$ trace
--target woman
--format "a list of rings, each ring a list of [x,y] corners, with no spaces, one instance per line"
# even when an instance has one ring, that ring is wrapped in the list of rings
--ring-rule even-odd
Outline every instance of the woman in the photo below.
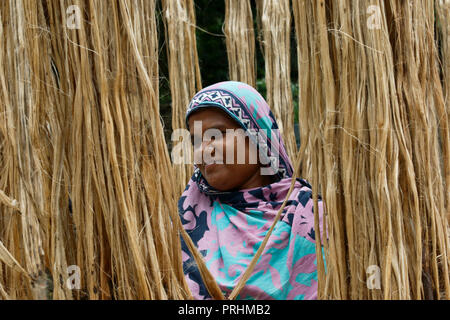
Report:
[[[225,296],[229,295],[237,283],[258,249],[288,193],[293,172],[291,163],[288,157],[274,117],[263,97],[250,86],[240,82],[228,81],[210,86],[198,92],[190,102],[186,116],[186,124],[193,140],[195,165],[194,173],[178,203],[180,216],[183,226],[202,255],[209,271],[214,277]],[[311,186],[304,180],[298,178],[286,205],[252,274],[236,299],[317,299],[317,275],[313,205]],[[184,274],[195,299],[210,299],[195,262],[184,241],[182,241]],[[322,206],[319,196],[319,214],[321,218]],[[237,142],[244,134],[249,138]],[[257,161],[252,161],[257,153]]]

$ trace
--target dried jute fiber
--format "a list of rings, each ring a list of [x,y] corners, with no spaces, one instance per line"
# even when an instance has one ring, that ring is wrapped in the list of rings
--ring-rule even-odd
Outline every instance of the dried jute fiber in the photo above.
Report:
[[[225,297],[209,272],[201,254],[182,227],[176,203],[192,172],[192,163],[177,164],[169,152],[170,142],[165,140],[160,108],[160,41],[166,45],[173,130],[184,128],[186,104],[202,86],[197,48],[195,12],[200,2],[173,0],[152,1],[144,0],[5,0],[0,2],[0,299],[192,299],[183,271],[180,234],[193,254],[207,288],[214,299],[235,299],[250,277],[269,236],[269,232],[229,297]],[[326,238],[316,231],[318,299],[449,299],[450,138],[449,126],[450,68],[450,4],[448,0],[389,1],[369,0],[284,0],[224,1],[224,40],[227,50],[229,78],[257,85],[255,41],[263,51],[267,99],[281,128],[297,176],[310,181],[316,208],[320,194],[324,205],[323,227],[315,211],[315,228],[327,230]],[[298,82],[299,100],[300,151],[295,144],[292,82]],[[291,66],[295,62],[298,67],[298,79],[291,79]],[[163,18],[164,32],[158,32],[157,17]],[[297,60],[292,60],[290,46],[296,46]],[[253,31],[253,12],[259,26]],[[187,139],[186,156],[192,153]],[[284,203],[276,217],[280,220]]]
[[[278,122],[287,150],[289,157],[294,158],[297,152],[297,149],[294,132],[294,107],[292,97],[290,72],[291,74],[290,59],[290,43],[291,13],[288,0],[258,0],[259,13],[261,22],[262,46],[264,52],[265,68],[265,77],[267,89],[267,100]]]
[[[253,24],[252,8],[249,0],[225,0],[225,10],[224,31],[226,38],[229,75],[229,79],[246,83],[256,88],[256,68],[255,45],[255,38]]]
[[[0,191],[0,297],[8,299],[182,299],[191,297],[182,270],[176,206],[178,186],[168,152],[159,115],[158,83],[158,48],[154,1],[40,1],[21,0],[0,2]]]
[[[326,269],[319,260],[319,299],[446,299],[450,298],[448,223],[445,215],[449,212],[448,195],[449,152],[448,105],[444,101],[442,84],[438,77],[440,64],[434,33],[435,5],[428,1],[418,1],[411,5],[406,1],[296,1],[293,6],[295,19],[299,69],[301,141],[307,143],[303,169],[310,177],[313,186],[318,186],[314,193],[320,193],[325,205],[328,239],[321,239],[326,258]]]
[[[186,129],[184,117],[190,100],[194,95],[198,91],[202,88],[201,81],[201,77],[197,52],[195,28],[195,13],[193,1],[163,0],[163,15],[166,37],[166,42],[169,70],[169,77],[171,97],[172,123],[172,130],[182,129]],[[183,149],[175,153],[181,159],[172,159],[176,176],[176,180],[180,188],[178,192],[180,195],[192,174],[192,162],[193,158],[190,145],[189,143],[190,139],[184,139],[181,141]],[[175,145],[180,141],[173,141]]]

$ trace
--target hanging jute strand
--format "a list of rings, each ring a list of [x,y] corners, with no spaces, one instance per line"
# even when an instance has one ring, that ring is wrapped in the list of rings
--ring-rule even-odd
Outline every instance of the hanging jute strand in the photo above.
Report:
[[[290,65],[290,36],[291,16],[289,4],[289,0],[258,0],[260,3],[261,27],[265,64],[265,76],[267,91],[267,100],[272,109],[277,120],[287,149],[288,155],[293,159],[297,152],[294,130],[294,122],[293,105],[290,75],[291,70]]]
[[[225,14],[224,29],[226,40],[229,75],[229,79],[246,83],[256,88],[255,41],[252,11],[249,0],[225,0]]]
[[[436,4],[437,22],[438,27],[437,29],[439,37],[441,48],[440,47],[442,69],[443,71],[444,85],[446,106],[448,107],[448,102],[450,98],[450,51],[449,53],[450,45],[450,0],[436,0]]]
[[[202,88],[201,83],[201,78],[197,53],[195,30],[195,13],[193,1],[162,0],[168,59],[172,114],[172,130],[181,129],[186,129],[184,118],[190,100],[196,92]],[[192,158],[191,147],[189,143],[190,139],[182,139],[183,149],[172,154],[181,158],[173,159],[176,178],[179,183],[180,189],[177,194],[181,194],[192,173]],[[176,144],[179,141],[171,141]]]
[[[447,116],[447,125],[450,124],[450,0],[437,0],[435,6],[436,6],[437,22],[438,27],[437,30],[437,36],[440,41],[440,60],[439,65],[442,69],[442,73],[444,97],[444,108],[442,116]],[[445,179],[447,188],[444,191],[446,195],[446,208],[450,208],[450,159],[447,157],[446,161],[443,161],[446,171]],[[449,153],[449,139],[442,141],[447,151],[447,156]],[[450,210],[447,210],[447,219],[450,224]],[[440,134],[445,138],[445,133],[443,132]]]

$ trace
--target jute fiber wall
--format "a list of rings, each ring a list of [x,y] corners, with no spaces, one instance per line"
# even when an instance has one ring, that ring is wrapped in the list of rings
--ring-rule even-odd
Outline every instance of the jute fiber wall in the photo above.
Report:
[[[0,129],[1,161],[0,188],[2,195],[0,222],[0,297],[7,299],[32,299],[49,297],[55,299],[150,299],[185,298],[190,296],[182,274],[179,240],[176,228],[178,219],[176,205],[178,189],[164,138],[158,104],[158,52],[154,1],[48,1],[21,0],[0,2]]]
[[[294,1],[294,8],[298,45],[301,141],[307,143],[304,170],[323,197],[327,214],[328,241],[324,241],[327,274],[319,267],[319,294],[320,298],[351,299],[413,299],[449,297],[448,223],[444,216],[449,212],[449,154],[448,105],[444,103],[434,31],[435,8],[433,2],[427,1],[406,2],[394,1]]]
[[[191,297],[183,276],[179,237],[181,231],[197,262],[213,298],[225,298],[209,273],[199,253],[180,226],[176,204],[192,169],[191,165],[174,165],[167,149],[159,107],[158,37],[164,37],[167,46],[174,129],[184,127],[184,111],[192,95],[202,87],[197,51],[194,1],[162,0],[162,12],[157,12],[157,1],[137,0],[102,1],[98,0],[7,0],[0,2],[0,299],[183,299]],[[327,230],[327,237],[317,240],[319,292],[320,299],[446,299],[450,298],[448,214],[450,210],[449,85],[449,1],[412,1],[327,0],[255,1],[257,10],[249,6],[254,2],[226,0],[224,39],[228,52],[230,78],[255,84],[256,72],[252,12],[256,12],[264,61],[268,100],[279,120],[297,175],[311,181],[315,203],[320,193],[325,205],[324,226],[319,226],[316,211],[316,229]],[[300,151],[295,147],[291,81],[299,82]],[[235,298],[249,277],[264,246],[263,242],[250,266],[229,298]],[[290,79],[291,63],[298,63],[298,79]],[[158,34],[156,20],[161,15],[166,32]],[[290,45],[297,46],[297,61],[290,56]],[[233,20],[245,33],[233,28]]]

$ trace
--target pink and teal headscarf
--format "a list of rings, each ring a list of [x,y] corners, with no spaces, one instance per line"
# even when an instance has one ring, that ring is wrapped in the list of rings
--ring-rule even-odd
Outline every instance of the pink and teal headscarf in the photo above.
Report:
[[[220,108],[239,123],[258,147],[268,151],[268,158],[271,166],[275,163],[277,182],[261,187],[237,191],[221,192],[213,189],[202,176],[198,168],[194,167],[194,173],[179,200],[178,207],[183,226],[202,255],[209,270],[226,297],[233,289],[261,244],[288,192],[293,174],[292,166],[279,133],[277,123],[265,100],[257,91],[247,84],[233,81],[227,81],[210,86],[198,92],[190,102],[186,116],[186,123],[190,114],[199,108]],[[315,247],[314,212],[311,187],[308,182],[297,178],[294,188],[283,211],[282,217],[276,226],[251,276],[237,298],[242,299],[317,299],[317,271]],[[195,299],[210,299],[195,262],[183,240],[182,243],[183,268],[189,286]],[[320,196],[318,206],[320,221],[322,216],[322,204]],[[254,133],[263,131],[262,140]]]

